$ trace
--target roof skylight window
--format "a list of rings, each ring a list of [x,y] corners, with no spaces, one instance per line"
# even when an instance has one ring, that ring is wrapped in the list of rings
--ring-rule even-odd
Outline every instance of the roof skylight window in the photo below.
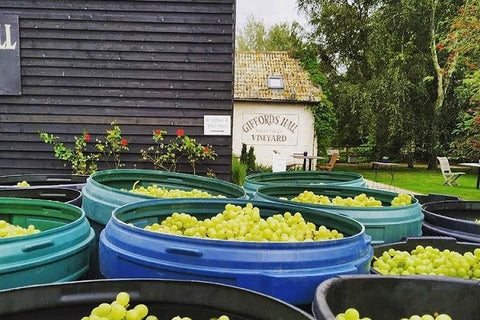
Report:
[[[267,80],[267,84],[270,89],[283,89],[284,87],[283,78],[280,76],[269,76]]]

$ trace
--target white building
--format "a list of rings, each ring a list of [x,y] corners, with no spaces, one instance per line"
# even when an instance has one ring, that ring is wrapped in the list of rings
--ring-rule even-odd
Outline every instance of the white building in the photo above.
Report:
[[[314,119],[310,107],[316,105],[323,97],[321,89],[315,86],[310,79],[310,74],[302,68],[300,62],[292,57],[286,52],[235,52],[235,72],[233,126],[232,147],[234,155],[240,155],[243,143],[254,148],[257,163],[265,165],[272,165],[273,155],[277,152],[286,158],[287,164],[302,163],[302,159],[293,159],[292,154],[306,152],[310,155],[316,155],[316,139],[314,133]]]

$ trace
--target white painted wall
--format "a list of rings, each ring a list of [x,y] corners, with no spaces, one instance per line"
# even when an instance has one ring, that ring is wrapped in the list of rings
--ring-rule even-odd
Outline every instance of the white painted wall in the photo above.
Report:
[[[232,150],[234,155],[240,155],[243,142],[247,145],[247,150],[250,146],[254,147],[257,164],[272,165],[274,150],[278,151],[282,155],[286,156],[287,164],[297,163],[302,164],[303,160],[290,157],[295,153],[302,153],[307,150],[308,155],[316,155],[316,146],[314,134],[314,120],[313,115],[306,105],[290,103],[253,102],[234,101],[232,140]]]

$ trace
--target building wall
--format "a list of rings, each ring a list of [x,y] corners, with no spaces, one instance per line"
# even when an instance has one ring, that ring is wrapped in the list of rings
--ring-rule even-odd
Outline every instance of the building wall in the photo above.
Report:
[[[169,135],[174,135],[177,128],[183,128],[186,134],[205,144],[211,144],[220,157],[216,161],[200,165],[199,172],[205,172],[207,167],[212,168],[219,178],[230,179],[231,154],[231,136],[203,136],[203,115],[232,115],[233,49],[233,29],[234,0],[146,1],[125,0],[105,1],[81,0],[1,0],[0,14],[19,16],[21,79],[21,95],[0,95],[0,174],[44,172],[49,173],[70,173],[61,161],[55,159],[51,147],[40,141],[38,131],[46,131],[59,136],[62,142],[71,145],[75,135],[81,136],[83,128],[90,132],[92,139],[103,136],[114,119],[130,143],[130,152],[122,157],[128,168],[153,168],[149,163],[140,162],[140,150],[153,143],[152,132],[158,128],[168,131]],[[184,165],[183,172],[188,172],[189,167]]]
[[[249,147],[253,145],[257,163],[265,165],[272,165],[274,150],[279,152],[281,155],[286,156],[287,164],[302,163],[303,160],[290,157],[295,153],[302,153],[306,151],[310,155],[316,154],[316,146],[314,132],[314,120],[313,115],[306,105],[291,103],[284,103],[235,101],[233,121],[233,142],[232,147],[234,155],[240,155],[243,142]]]

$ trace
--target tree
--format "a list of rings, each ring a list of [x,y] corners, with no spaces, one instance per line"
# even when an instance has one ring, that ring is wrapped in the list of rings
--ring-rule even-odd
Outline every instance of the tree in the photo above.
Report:
[[[436,151],[445,140],[450,139],[449,132],[455,125],[455,115],[466,107],[455,99],[449,86],[455,79],[455,69],[451,57],[440,56],[439,65],[449,59],[450,74],[438,73],[435,67],[436,39],[447,32],[449,24],[462,1],[458,0],[356,0],[349,1],[330,0],[298,0],[299,6],[308,16],[313,29],[312,34],[336,67],[336,72],[328,73],[332,91],[331,99],[336,108],[343,134],[338,140],[345,145],[367,144],[372,150],[371,157],[376,158],[385,155],[395,158],[402,157],[412,166],[417,151],[421,152],[432,167],[436,165]]]

